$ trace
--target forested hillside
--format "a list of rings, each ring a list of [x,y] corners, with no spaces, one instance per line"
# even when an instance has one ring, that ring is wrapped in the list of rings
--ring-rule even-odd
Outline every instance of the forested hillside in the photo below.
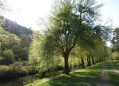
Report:
[[[28,28],[20,25],[16,23],[16,22],[9,19],[5,18],[2,16],[0,17],[3,21],[3,24],[2,22],[1,26],[4,30],[9,32],[13,34],[16,34],[18,37],[20,34],[31,35],[32,33],[32,32],[31,28]]]
[[[30,35],[32,34],[32,30],[29,29],[25,27],[20,25],[15,22],[8,19],[5,19],[2,15],[1,17],[1,21],[2,19],[0,30],[0,64],[8,64],[6,65],[14,63],[14,61],[22,60],[23,61],[27,61],[28,59],[29,50],[30,42],[32,41]]]

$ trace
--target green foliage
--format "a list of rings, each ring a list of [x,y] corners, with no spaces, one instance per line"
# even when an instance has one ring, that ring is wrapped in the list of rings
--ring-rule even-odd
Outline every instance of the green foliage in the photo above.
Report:
[[[9,78],[17,77],[23,74],[23,72],[22,68],[19,63],[15,62],[15,63],[9,66],[1,66],[0,69],[1,67],[0,72],[0,79],[4,79]]]
[[[115,28],[115,30],[113,32],[113,39],[111,41],[112,45],[113,43],[112,52],[116,51],[119,52],[119,28]],[[119,56],[119,53],[118,54]]]
[[[30,45],[31,41],[32,41],[30,36],[28,35],[32,34],[32,31],[25,27],[21,26],[14,22],[7,19],[3,19],[5,18],[3,17],[0,18],[5,21],[3,23],[1,26],[2,26],[0,30],[0,45],[1,49],[0,47],[0,52],[5,50],[8,49],[12,49],[14,53],[15,56],[14,57],[17,62],[18,60],[19,59],[24,60],[28,60],[29,50]],[[22,33],[21,31],[22,29]],[[19,39],[18,37],[19,35]]]
[[[8,49],[11,49],[13,51],[15,60],[16,60],[16,51],[20,48],[17,47],[19,42],[20,42],[20,39],[15,35],[5,31],[6,30],[0,29],[0,36],[1,50],[0,48],[1,53],[4,51]],[[1,56],[3,54],[0,55]],[[2,56],[2,57],[3,57],[4,56]]]
[[[6,49],[12,49],[13,45],[19,44],[18,43],[20,39],[15,35],[13,34],[9,34],[11,33],[4,31],[6,30],[0,29],[0,37],[1,47],[2,51]]]
[[[40,72],[45,71],[46,71],[51,68],[55,68],[57,66],[58,62],[59,60],[60,62],[60,57],[56,56],[58,58],[53,58],[52,56],[52,59],[47,59],[42,56],[42,52],[41,45],[42,47],[41,43],[44,38],[44,35],[40,34],[38,33],[40,32],[34,32],[32,38],[32,42],[30,46],[29,57],[29,59],[28,60],[30,65],[35,66],[39,66],[39,70]]]
[[[21,66],[23,65],[19,62],[17,62],[15,61],[14,63],[8,66],[0,65],[0,79],[4,79],[18,77],[24,75],[30,74],[34,74],[39,73],[39,68],[38,67],[28,66]]]
[[[116,60],[117,55],[118,57],[118,52],[116,51],[112,52],[111,51],[112,59],[115,60]]]
[[[55,65],[53,64],[57,64],[57,62],[55,60],[62,56],[64,59],[65,64],[64,66],[65,70],[64,70],[68,75],[69,69],[69,64],[71,68],[72,67],[78,64],[79,60],[77,60],[78,58],[74,59],[72,58],[77,56],[70,57],[69,55],[73,54],[78,56],[78,54],[83,48],[83,51],[87,53],[81,53],[80,54],[79,58],[80,57],[89,53],[93,56],[94,54],[97,59],[99,56],[100,61],[106,56],[107,52],[105,48],[105,44],[103,44],[103,42],[109,38],[110,27],[106,26],[102,26],[101,24],[96,25],[95,23],[96,23],[100,16],[100,13],[98,12],[103,5],[101,4],[97,4],[95,0],[80,0],[79,2],[67,0],[64,1],[60,0],[55,0],[53,6],[53,8],[50,15],[49,16],[46,29],[45,29],[43,34],[38,34],[40,33],[36,32],[32,35],[33,41],[30,48],[29,60],[30,64],[34,65],[39,65],[41,70],[46,70],[51,67]],[[99,42],[102,42],[99,44],[98,45],[100,46],[100,50],[98,50],[98,46],[95,44]],[[96,53],[95,50],[96,50],[100,51]],[[79,50],[78,51],[78,52],[73,51],[75,50]],[[71,60],[69,61],[68,62],[68,57]],[[95,47],[97,48],[95,49],[91,49]],[[77,49],[77,47],[82,49],[78,49]],[[102,53],[101,55],[98,53]]]
[[[2,54],[2,56],[5,58],[3,59],[5,64],[8,65],[13,63],[14,61],[14,55],[12,50],[11,49],[5,50],[4,50]]]
[[[39,42],[40,38],[40,34],[36,33],[34,31],[32,38],[33,41],[32,42],[30,46],[30,49],[29,54],[30,52],[29,57],[29,63],[34,66],[37,66],[39,64],[40,56],[41,52],[40,54],[40,40]],[[35,35],[37,34],[38,36]],[[37,38],[38,38],[38,39],[37,40]]]
[[[30,44],[32,40],[31,37],[28,36],[24,34],[22,34],[19,36],[20,40],[18,44],[14,46],[13,46],[12,50],[13,48],[15,55],[15,59],[18,60],[19,59],[23,61],[27,61],[28,60],[29,50]]]
[[[22,34],[20,35],[18,39],[18,36],[15,35],[5,31],[6,30],[0,29],[0,40],[1,46],[0,51],[3,51],[7,49],[12,49],[14,53],[14,56],[15,60],[19,61],[17,60],[19,59],[24,60],[28,60],[29,50],[30,44],[32,40],[31,41],[31,37],[27,36],[28,35]]]
[[[12,65],[9,66],[12,68],[13,71],[21,72],[19,71],[22,69],[22,65],[18,62],[15,61]]]

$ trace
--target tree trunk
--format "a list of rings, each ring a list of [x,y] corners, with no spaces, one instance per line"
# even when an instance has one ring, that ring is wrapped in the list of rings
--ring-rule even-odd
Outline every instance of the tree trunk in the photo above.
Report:
[[[85,68],[84,64],[84,60],[82,56],[81,58],[82,64],[82,68]]]
[[[92,64],[94,64],[94,59],[92,55]]]
[[[96,63],[98,63],[98,59],[97,58]]]
[[[88,66],[91,66],[90,59],[90,57],[87,58]]]
[[[47,71],[42,72],[42,78],[46,77],[45,76],[46,72]]]
[[[101,59],[100,57],[100,61],[101,63]]]
[[[119,54],[119,44],[118,46],[118,56]]]
[[[87,58],[87,64],[88,62],[87,66],[91,66],[90,59],[90,55],[88,55]]]
[[[65,64],[64,68],[64,72],[65,74],[69,74],[69,66],[68,61],[69,53],[65,53],[64,56],[64,64]]]
[[[88,58],[88,66],[91,66],[90,55]]]

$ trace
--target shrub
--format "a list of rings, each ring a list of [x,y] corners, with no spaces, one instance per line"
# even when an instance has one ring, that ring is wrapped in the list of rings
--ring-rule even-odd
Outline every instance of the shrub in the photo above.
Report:
[[[37,68],[34,66],[25,66],[24,69],[27,69],[29,75],[30,74],[35,74],[39,72],[38,68]]]
[[[12,50],[10,49],[6,50],[5,50],[2,54],[4,58],[3,60],[4,64],[8,65],[13,63],[14,61],[14,55]]]
[[[28,70],[23,68],[21,64],[19,62],[15,62],[9,66],[0,66],[0,79],[4,79],[8,78],[19,77],[20,75],[24,75],[28,74]]]
[[[15,61],[11,66],[10,64],[10,69],[11,67],[12,71],[17,72],[17,73],[22,71],[22,66],[19,62]]]

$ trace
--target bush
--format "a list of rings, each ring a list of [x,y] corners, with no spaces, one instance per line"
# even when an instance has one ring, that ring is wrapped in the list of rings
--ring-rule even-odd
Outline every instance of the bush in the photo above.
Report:
[[[18,73],[20,73],[22,70],[22,65],[18,62],[15,61],[11,66],[10,64],[10,68],[11,68],[13,72]]]
[[[4,58],[3,61],[4,64],[8,65],[13,63],[14,61],[14,55],[12,50],[10,49],[6,50],[2,53],[2,54]]]
[[[19,62],[15,62],[9,66],[0,66],[0,79],[4,79],[8,78],[19,77],[20,75],[24,75],[28,74],[28,70],[23,68],[21,64]]]
[[[35,74],[39,72],[38,68],[37,68],[33,66],[25,66],[24,69],[27,69],[29,75],[30,74]]]

